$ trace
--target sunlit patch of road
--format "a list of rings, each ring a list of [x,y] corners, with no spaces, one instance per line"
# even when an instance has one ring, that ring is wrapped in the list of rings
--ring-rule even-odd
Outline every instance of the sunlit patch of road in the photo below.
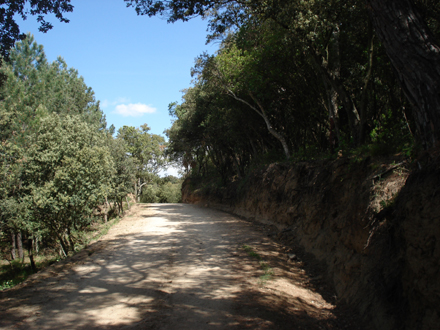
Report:
[[[283,258],[276,258],[277,245],[247,222],[228,214],[184,204],[151,204],[137,206],[137,210],[115,226],[97,244],[102,248],[95,250],[93,245],[88,248],[91,252],[59,276],[48,278],[35,285],[15,290],[15,295],[2,300],[8,307],[2,310],[0,325],[5,329],[118,329],[122,327],[145,329],[269,329],[301,329],[320,329],[328,326],[334,318],[332,305],[324,300],[319,294],[305,287],[290,274],[294,271]],[[247,255],[242,248],[243,244],[252,246],[268,259],[275,272],[274,279],[261,286],[259,279],[261,273],[259,263]]]

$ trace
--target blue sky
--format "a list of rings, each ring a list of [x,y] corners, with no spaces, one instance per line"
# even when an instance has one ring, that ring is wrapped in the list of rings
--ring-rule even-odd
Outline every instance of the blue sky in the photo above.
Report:
[[[163,131],[172,126],[168,111],[168,104],[174,101],[180,101],[182,96],[181,90],[191,86],[190,68],[194,65],[194,59],[204,51],[214,54],[217,45],[205,45],[207,21],[196,19],[183,23],[168,24],[164,18],[138,16],[133,8],[127,8],[123,0],[73,0],[74,12],[66,14],[66,18],[70,19],[70,23],[59,23],[56,19],[49,16],[49,20],[55,27],[45,34],[38,32],[38,24],[33,16],[20,24],[21,31],[33,33],[38,44],[43,44],[48,61],[53,61],[59,56],[63,57],[69,67],[75,68],[84,79],[87,85],[93,89],[97,100],[101,100],[101,107],[106,116],[108,126],[113,123],[117,129],[125,125],[138,127],[146,122],[151,129],[151,133],[163,135]]]

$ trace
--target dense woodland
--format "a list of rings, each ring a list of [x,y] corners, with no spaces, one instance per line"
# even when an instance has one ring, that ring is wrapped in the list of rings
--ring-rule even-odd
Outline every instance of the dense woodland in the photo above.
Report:
[[[138,128],[125,126],[115,133],[113,125],[109,127],[91,88],[86,85],[75,69],[69,68],[62,57],[50,64],[46,59],[43,46],[36,43],[32,35],[27,35],[23,41],[17,42],[10,52],[8,62],[2,66],[1,71],[6,78],[0,92],[0,240],[4,257],[15,259],[23,259],[23,247],[28,249],[30,258],[42,248],[59,246],[62,254],[66,255],[81,243],[82,231],[96,221],[104,221],[123,212],[130,204],[129,197],[145,202],[179,202],[180,181],[173,177],[160,178],[158,174],[168,162],[164,153],[166,145],[164,137],[149,133],[150,128],[145,124]]]
[[[60,245],[65,254],[75,249],[77,233],[90,225],[99,206],[105,219],[112,212],[121,211],[128,194],[133,194],[138,201],[174,201],[178,195],[176,178],[158,179],[158,171],[169,159],[182,164],[189,176],[222,184],[244,178],[248,172],[264,163],[357,154],[384,155],[401,152],[411,157],[418,149],[435,147],[440,142],[440,3],[433,0],[351,0],[347,1],[293,0],[258,0],[171,1],[123,0],[141,15],[163,15],[171,22],[202,16],[208,21],[208,42],[217,42],[220,48],[215,55],[199,54],[192,70],[193,84],[185,90],[181,101],[171,103],[169,109],[174,124],[167,132],[169,144],[162,137],[149,133],[149,126],[121,128],[114,137],[114,127],[108,127],[91,88],[86,86],[76,70],[69,68],[62,58],[52,63],[47,63],[42,46],[35,43],[32,36],[21,36],[12,14],[38,15],[43,31],[51,28],[41,15],[53,12],[58,19],[66,21],[62,14],[73,10],[69,0],[32,1],[30,12],[25,12],[22,1],[11,1],[17,5],[4,8],[0,21],[3,63],[1,69],[4,78],[0,93],[0,238],[12,250],[26,237],[30,251],[35,251],[38,244]]]
[[[410,156],[420,148],[429,148],[437,145],[440,128],[436,123],[440,114],[439,94],[440,60],[440,47],[433,42],[440,38],[440,5],[437,1],[391,2],[380,7],[379,1],[174,1],[160,8],[134,2],[139,13],[150,15],[161,13],[168,16],[170,21],[190,19],[193,15],[204,15],[209,21],[210,34],[207,39],[221,43],[216,55],[203,54],[198,57],[192,72],[194,84],[185,91],[182,102],[170,104],[170,112],[175,120],[169,132],[171,153],[198,177],[218,175],[223,183],[243,177],[252,168],[268,162],[329,157],[354,154],[386,155],[400,152]],[[405,57],[398,63],[389,49],[390,36],[381,36],[388,27],[379,22],[382,14],[401,19],[395,24],[394,48],[394,55]],[[431,59],[431,68],[423,68],[421,60],[411,58],[414,54]],[[417,72],[422,81],[413,80],[405,71]],[[419,100],[424,88],[430,90],[427,97]],[[419,48],[411,50],[417,41]],[[426,78],[431,72],[436,78]],[[401,38],[407,44],[399,45]],[[431,87],[425,81],[433,81]]]

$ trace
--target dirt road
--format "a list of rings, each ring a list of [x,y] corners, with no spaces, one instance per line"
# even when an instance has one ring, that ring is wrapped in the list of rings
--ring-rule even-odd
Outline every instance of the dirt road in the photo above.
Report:
[[[225,213],[183,204],[136,205],[136,210],[111,229],[108,234],[82,252],[62,264],[35,275],[23,286],[1,293],[0,308],[0,329],[356,329],[357,327],[316,291],[324,288],[314,289],[299,261],[290,260],[284,249],[251,223]],[[259,255],[261,260],[249,255],[243,246]],[[265,273],[274,275],[267,281],[262,277]]]

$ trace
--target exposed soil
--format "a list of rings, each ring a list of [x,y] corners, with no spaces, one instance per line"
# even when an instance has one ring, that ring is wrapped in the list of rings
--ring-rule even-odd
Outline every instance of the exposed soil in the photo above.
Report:
[[[359,312],[363,320],[376,329],[387,330],[439,329],[440,315],[440,148],[422,153],[420,157],[410,162],[399,155],[388,158],[343,158],[305,162],[270,164],[251,173],[240,184],[236,181],[226,187],[210,186],[206,185],[201,188],[189,178],[183,184],[183,200],[188,203],[194,203],[229,212],[273,226],[272,238],[285,245],[293,244],[295,252],[300,247],[323,263],[325,271],[312,267],[317,277],[325,274],[334,287],[337,301],[344,301]]]
[[[32,276],[23,284],[1,293],[0,306],[0,329],[7,329],[247,329],[364,329],[354,313],[346,306],[336,304],[334,290],[326,283],[323,269],[311,256],[293,248],[284,246],[275,241],[270,227],[255,224],[223,212],[182,204],[152,204],[135,206],[134,210],[97,242],[75,256]],[[261,279],[264,272],[258,260],[243,249],[244,245],[253,249],[271,268],[274,274],[268,282]]]

